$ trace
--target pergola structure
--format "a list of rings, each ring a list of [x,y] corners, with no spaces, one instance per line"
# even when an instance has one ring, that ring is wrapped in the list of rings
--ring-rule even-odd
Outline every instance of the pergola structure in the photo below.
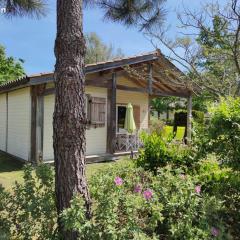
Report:
[[[100,83],[97,80],[91,83],[108,88],[108,99],[111,104],[108,108],[109,123],[112,124],[108,129],[109,135],[108,142],[108,146],[110,146],[115,134],[116,126],[114,126],[116,119],[115,120],[116,112],[116,90],[120,90],[149,93],[149,98],[172,96],[186,98],[188,103],[187,106],[187,140],[189,144],[191,142],[192,100],[193,91],[190,84],[185,80],[186,76],[158,50],[149,53],[128,58],[125,58],[102,63],[91,64],[86,66],[86,73],[100,72],[101,75],[112,73],[112,77],[111,78]],[[117,82],[117,77],[120,74],[124,74],[140,87],[132,87],[120,85]],[[108,152],[113,152],[110,148]],[[85,84],[89,84],[87,80]]]

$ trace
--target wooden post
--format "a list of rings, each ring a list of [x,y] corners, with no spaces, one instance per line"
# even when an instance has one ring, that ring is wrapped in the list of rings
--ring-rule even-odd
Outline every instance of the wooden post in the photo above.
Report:
[[[9,109],[8,104],[8,91],[6,94],[6,129],[5,144],[5,151],[8,152],[8,120],[9,122],[8,116],[9,112],[8,107]]]
[[[148,92],[151,96],[153,92],[152,87],[153,77],[152,76],[153,68],[152,64],[149,64],[148,67]]]
[[[111,86],[111,88],[108,88],[107,105],[107,153],[113,154],[115,152],[115,148],[116,130],[116,87],[117,83],[116,75],[115,71],[112,75]]]
[[[37,94],[36,99],[37,97],[36,110],[36,162],[37,164],[43,161],[43,140],[44,122],[44,94],[46,86],[46,84],[42,84],[37,87]]]
[[[148,129],[150,129],[151,125],[151,101],[153,98],[154,97],[149,95],[148,100]],[[149,131],[150,133],[150,130]]]
[[[37,140],[36,136],[37,120],[37,87],[35,86],[31,86],[31,141],[30,158],[30,162],[34,164],[37,164],[37,146],[36,144]]]
[[[192,126],[192,97],[191,94],[188,98],[187,109],[187,144],[191,144]]]

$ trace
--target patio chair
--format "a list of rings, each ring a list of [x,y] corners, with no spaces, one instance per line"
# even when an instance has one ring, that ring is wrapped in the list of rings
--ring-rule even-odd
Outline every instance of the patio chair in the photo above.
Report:
[[[184,141],[185,131],[185,127],[178,126],[177,129],[176,134],[174,138],[176,141]]]
[[[173,137],[173,126],[170,126],[166,125],[163,129],[163,137],[167,139],[170,137],[171,137],[171,134]]]
[[[116,147],[118,151],[128,151],[132,150],[133,151],[137,150],[140,144],[139,143],[138,131],[133,132],[135,133],[130,134],[126,132],[124,133],[118,133],[116,137]]]

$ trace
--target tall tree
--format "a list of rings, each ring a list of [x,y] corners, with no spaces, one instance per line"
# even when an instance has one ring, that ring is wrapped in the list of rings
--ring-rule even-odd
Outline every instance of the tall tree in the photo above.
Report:
[[[101,62],[117,58],[123,57],[124,55],[121,49],[119,47],[115,52],[115,50],[112,45],[108,45],[102,42],[101,38],[94,32],[93,32],[85,35],[86,43],[86,47],[85,64],[95,63],[97,62]]]
[[[84,198],[87,211],[87,216],[90,217],[90,209],[91,203],[87,183],[85,171],[85,157],[86,141],[85,134],[87,121],[85,111],[85,92],[84,61],[84,57],[86,50],[85,42],[83,34],[82,17],[83,19],[82,8],[82,0],[57,0],[57,35],[55,43],[55,53],[56,57],[55,74],[55,85],[56,89],[53,128],[54,155],[56,176],[55,181],[55,188],[57,199],[57,209],[59,214],[66,208],[70,207],[70,201],[75,193],[81,194]],[[63,239],[77,239],[76,232],[65,232],[59,218],[59,229]]]
[[[56,170],[55,179],[57,208],[59,215],[64,208],[69,207],[70,201],[75,193],[82,194],[87,210],[87,217],[90,217],[90,201],[85,172],[85,155],[86,141],[85,136],[86,126],[85,103],[85,91],[84,87],[85,83],[84,70],[84,59],[86,48],[83,32],[82,20],[83,16],[82,12],[83,0],[57,0],[57,35],[55,43],[55,53],[56,57],[55,74],[55,82],[56,88],[55,105],[53,125],[54,132],[53,136],[54,144],[55,172]],[[165,0],[98,0],[94,1],[86,1],[87,4],[93,2],[105,11],[105,18],[122,23],[128,26],[137,26],[140,30],[149,29],[155,24],[161,23],[164,15],[162,5]],[[7,6],[7,13],[20,15],[25,14],[42,13],[38,11],[43,5],[43,1],[39,0],[0,0],[13,7]],[[64,239],[77,239],[77,234],[74,232],[66,232],[59,217],[59,231]],[[34,11],[29,7],[33,2],[41,6]]]
[[[4,82],[13,80],[21,77],[25,75],[24,70],[22,65],[23,61],[24,60],[20,59],[17,60],[12,57],[7,57],[5,52],[5,48],[4,47],[0,45],[0,84],[4,83]]]
[[[162,45],[169,50],[169,58],[181,65],[184,70],[188,73],[186,76],[189,83],[193,83],[199,89],[204,93],[211,94],[213,98],[218,99],[222,96],[240,96],[240,0],[230,0],[224,5],[214,2],[205,5],[201,8],[196,10],[191,10],[185,7],[183,11],[178,14],[180,32],[176,39],[170,39],[167,31],[163,28],[152,31],[148,31],[147,34],[150,38],[153,44],[158,47]]]

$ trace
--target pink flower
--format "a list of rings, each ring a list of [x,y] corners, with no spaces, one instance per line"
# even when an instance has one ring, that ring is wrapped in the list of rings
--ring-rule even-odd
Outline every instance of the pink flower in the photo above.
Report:
[[[134,189],[135,194],[136,193],[140,193],[142,189],[141,185],[139,184],[137,184]]]
[[[219,229],[218,229],[214,227],[212,227],[211,230],[211,234],[215,237],[217,237],[218,236],[220,232]]]
[[[143,194],[143,195],[146,200],[150,200],[152,198],[153,194],[152,190],[150,189],[148,189],[144,191]]]
[[[118,176],[116,177],[115,177],[114,181],[117,186],[121,186],[123,183],[123,179]]]
[[[198,194],[200,194],[201,190],[201,186],[199,185],[198,184],[195,188],[195,192]]]

